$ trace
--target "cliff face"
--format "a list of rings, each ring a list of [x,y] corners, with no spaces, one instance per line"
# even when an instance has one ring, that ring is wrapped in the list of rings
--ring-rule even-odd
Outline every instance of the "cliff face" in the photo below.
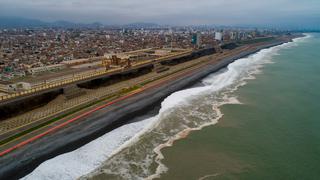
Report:
[[[62,94],[62,89],[57,89],[59,90],[51,90],[51,91],[39,94],[35,94],[31,96],[15,100],[0,104],[0,121],[4,120],[11,117],[30,111],[34,109],[42,106],[45,105],[54,99],[60,94]]]
[[[227,49],[231,50],[236,48],[239,46],[235,43],[230,43],[226,44],[220,47],[223,49]]]
[[[189,55],[187,55],[183,57],[171,59],[170,60],[161,62],[161,64],[166,65],[167,65],[171,66],[176,65],[180,63],[186,62],[194,59],[199,58],[203,56],[210,55],[216,53],[215,49],[213,48],[207,48],[205,49],[197,50],[193,52]]]
[[[6,102],[0,103],[0,121],[12,117],[19,115],[45,105],[57,97],[58,95],[63,94],[63,88],[49,90],[46,92],[42,92],[32,95],[25,97],[23,97]],[[99,78],[78,84],[77,85],[78,87],[88,89],[95,89],[104,86],[110,85],[121,81],[130,79],[141,75],[146,74],[152,71],[153,67],[152,64],[148,66],[142,67],[138,69],[134,69],[130,71],[115,74],[104,77],[99,77]],[[185,56],[180,58],[174,58],[162,63],[166,65],[174,65],[195,59],[204,56],[212,54],[215,52],[213,48],[209,48],[207,49],[199,50],[194,52],[190,55]]]

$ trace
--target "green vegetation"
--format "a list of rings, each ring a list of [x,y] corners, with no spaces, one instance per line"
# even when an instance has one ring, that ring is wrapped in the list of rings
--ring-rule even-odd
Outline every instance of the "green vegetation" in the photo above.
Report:
[[[141,85],[137,85],[127,88],[121,90],[118,94],[120,96],[133,91],[138,89],[141,88]]]
[[[273,37],[266,37],[264,38],[260,38],[248,40],[240,41],[237,42],[237,44],[243,45],[247,44],[251,44],[265,42],[275,40],[275,38]]]

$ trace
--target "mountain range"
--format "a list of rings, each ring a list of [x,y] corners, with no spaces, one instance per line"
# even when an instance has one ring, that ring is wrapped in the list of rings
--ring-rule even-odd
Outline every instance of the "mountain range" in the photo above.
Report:
[[[24,18],[18,17],[0,17],[0,28],[28,28],[49,27],[61,27],[65,28],[86,27],[100,27],[107,26],[100,23],[98,22],[85,24],[83,23],[77,23],[66,21],[61,21],[47,22],[35,19]],[[109,26],[113,26],[127,28],[149,28],[162,27],[159,25],[154,23],[150,23],[138,22],[139,23],[134,23],[123,25],[107,25]]]
[[[67,28],[78,27],[96,27],[103,26],[102,24],[97,22],[88,24],[76,23],[71,22],[67,21],[63,21],[47,22],[35,19],[31,19],[18,17],[0,17],[0,28],[25,28],[44,27],[63,27]]]

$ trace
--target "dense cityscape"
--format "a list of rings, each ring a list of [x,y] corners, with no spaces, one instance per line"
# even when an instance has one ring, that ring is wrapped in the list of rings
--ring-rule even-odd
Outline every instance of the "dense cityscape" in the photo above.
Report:
[[[0,76],[1,80],[8,80],[24,76],[31,72],[31,68],[43,67],[58,64],[62,62],[77,59],[90,58],[102,56],[111,53],[117,53],[149,48],[193,48],[192,37],[197,33],[201,41],[201,46],[213,45],[225,42],[252,39],[257,37],[270,35],[272,31],[259,31],[255,29],[243,29],[239,30],[231,29],[220,29],[206,28],[199,29],[192,27],[178,27],[174,28],[88,28],[38,28],[30,29],[26,28],[18,29],[0,29]]]

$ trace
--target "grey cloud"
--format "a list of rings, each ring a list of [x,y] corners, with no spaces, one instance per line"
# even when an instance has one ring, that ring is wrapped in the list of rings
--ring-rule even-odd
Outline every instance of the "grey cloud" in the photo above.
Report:
[[[0,0],[0,15],[15,16],[20,16],[34,18],[51,21],[56,20],[69,20],[79,22],[89,22],[98,21],[111,24],[119,24],[140,21],[145,21],[169,24],[259,24],[276,22],[282,22],[288,19],[296,18],[301,20],[311,18],[320,18],[320,1],[316,0],[302,1],[298,0],[214,0]]]

